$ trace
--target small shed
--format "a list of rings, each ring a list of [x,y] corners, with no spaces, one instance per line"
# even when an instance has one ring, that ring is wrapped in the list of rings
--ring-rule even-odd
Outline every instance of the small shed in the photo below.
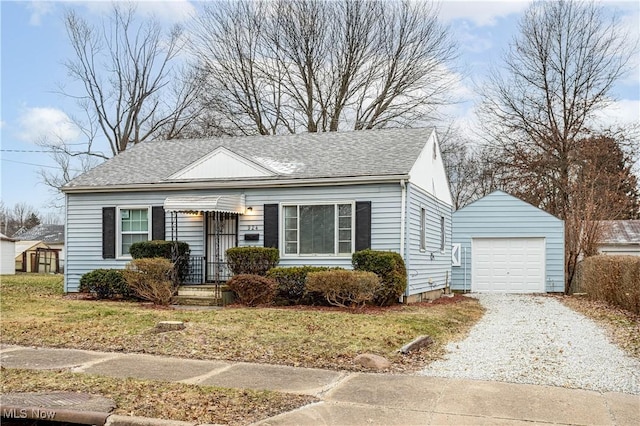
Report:
[[[529,293],[562,292],[564,288],[564,222],[552,215],[509,194],[498,190],[453,213],[452,290],[497,293]]]
[[[4,235],[5,234],[0,233],[0,274],[4,275],[7,274],[15,274],[15,265],[14,261],[15,245],[15,240]]]
[[[602,229],[602,237],[598,249],[599,253],[613,255],[631,255],[640,256],[640,220],[610,220],[599,222]]]
[[[60,273],[60,249],[53,248],[41,241],[16,241],[14,254],[15,256],[15,270],[22,272],[45,273]]]
[[[23,228],[17,231],[12,237],[17,241],[38,241],[44,243],[49,249],[57,250],[57,254],[59,266],[59,272],[63,272],[64,268],[65,252],[65,229],[64,225],[52,224],[40,224],[32,228],[28,229]]]

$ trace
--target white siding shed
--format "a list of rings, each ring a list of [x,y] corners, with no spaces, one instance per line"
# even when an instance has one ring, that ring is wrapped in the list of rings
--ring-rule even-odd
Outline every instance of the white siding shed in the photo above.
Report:
[[[7,274],[15,274],[15,240],[4,235],[0,233],[0,274],[4,275]]]

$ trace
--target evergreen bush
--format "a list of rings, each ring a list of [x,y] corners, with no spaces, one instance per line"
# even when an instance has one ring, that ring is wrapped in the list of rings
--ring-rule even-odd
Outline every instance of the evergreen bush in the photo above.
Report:
[[[374,298],[373,303],[379,306],[388,306],[397,302],[404,293],[407,286],[407,276],[405,264],[400,254],[389,251],[378,251],[368,249],[356,252],[352,256],[352,264],[355,270],[366,271],[375,273],[381,280],[381,285]]]
[[[276,266],[279,261],[279,252],[277,248],[257,247],[235,247],[227,250],[226,255],[229,268],[234,275],[247,274],[265,276],[268,270]]]

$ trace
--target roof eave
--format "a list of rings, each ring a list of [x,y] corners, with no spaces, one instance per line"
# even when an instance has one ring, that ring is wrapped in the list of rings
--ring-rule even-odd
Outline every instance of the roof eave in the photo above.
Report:
[[[409,179],[409,174],[396,174],[392,175],[364,176],[321,178],[264,179],[256,180],[205,180],[178,182],[162,182],[142,184],[133,184],[98,186],[87,186],[63,187],[62,192],[67,193],[93,193],[97,192],[132,191],[182,190],[195,189],[208,189],[219,188],[234,189],[280,187],[313,186],[323,186],[361,184],[386,183]]]

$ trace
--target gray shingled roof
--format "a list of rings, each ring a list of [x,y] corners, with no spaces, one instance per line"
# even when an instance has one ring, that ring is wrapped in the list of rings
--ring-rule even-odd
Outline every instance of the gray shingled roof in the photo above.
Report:
[[[256,163],[275,171],[275,179],[362,177],[371,176],[401,175],[408,174],[434,129],[390,129],[344,132],[312,133],[276,136],[254,136],[227,138],[157,141],[148,141],[135,146],[78,177],[65,186],[70,189],[81,187],[101,187],[169,182],[167,178],[218,148],[223,147]]]
[[[55,243],[64,242],[64,225],[50,224],[41,224],[29,229],[21,229],[13,235],[13,239],[20,241],[42,241],[48,243]]]
[[[614,220],[610,221],[603,221],[599,222],[603,225],[603,237],[601,243],[606,244],[629,244],[640,245],[640,220]]]

